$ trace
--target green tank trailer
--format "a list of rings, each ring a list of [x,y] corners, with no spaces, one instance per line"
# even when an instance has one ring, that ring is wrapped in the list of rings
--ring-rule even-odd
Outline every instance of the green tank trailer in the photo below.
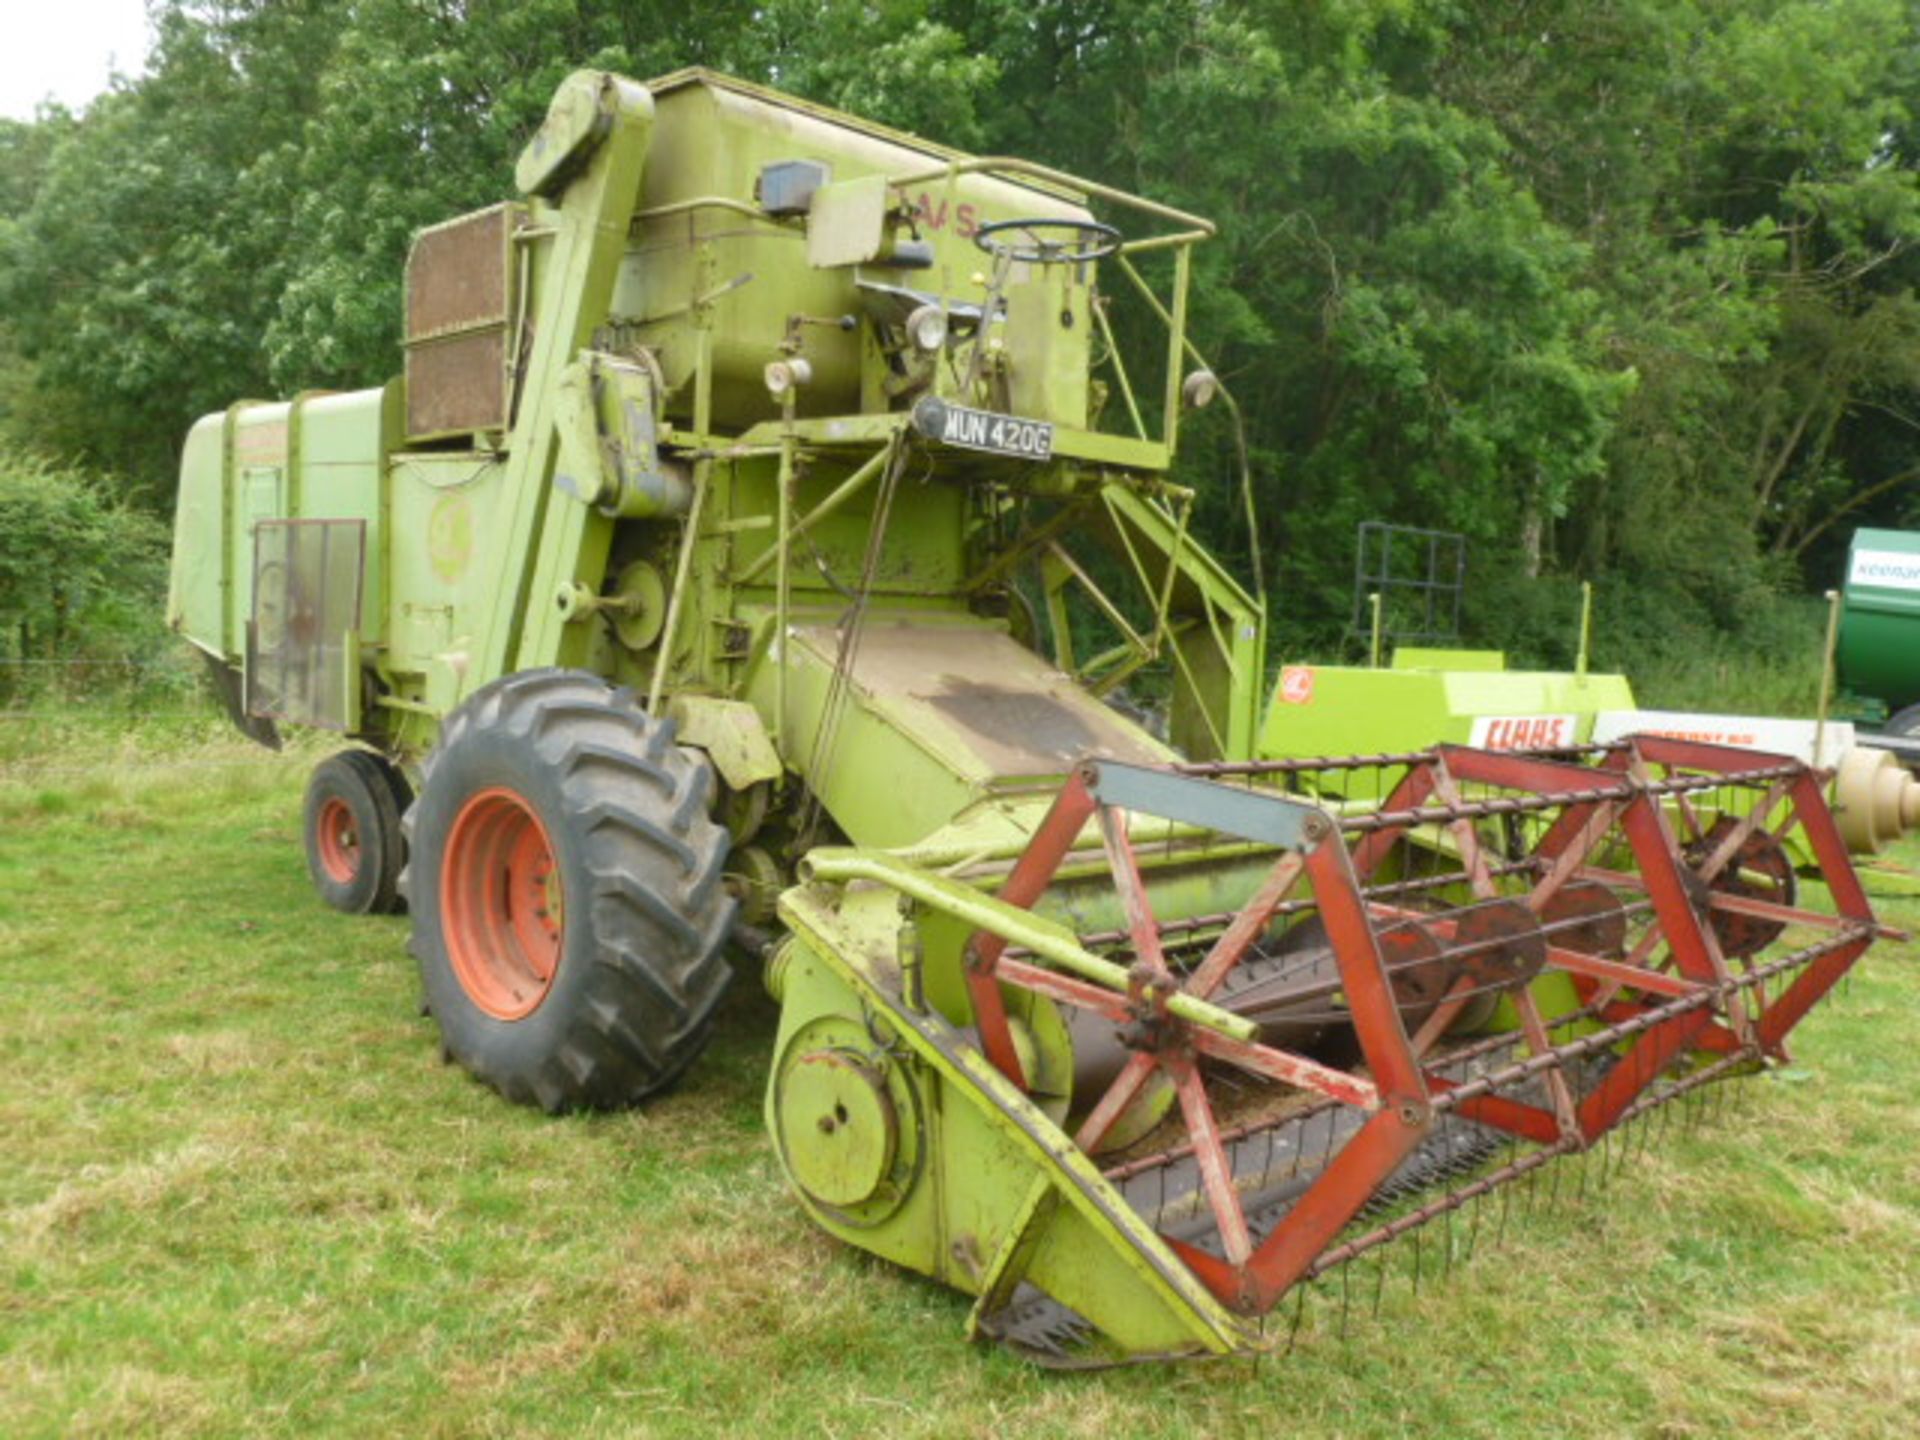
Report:
[[[1849,545],[1834,659],[1846,706],[1865,722],[1878,723],[1888,736],[1911,740],[1920,739],[1920,532],[1863,528],[1856,531]],[[1907,759],[1920,758],[1909,750]]]
[[[403,375],[376,389],[236,404],[194,426],[183,455],[169,623],[204,654],[238,724],[268,744],[284,726],[331,730],[352,743],[316,768],[304,809],[309,870],[322,897],[347,912],[407,911],[427,1005],[449,1056],[508,1097],[554,1110],[630,1104],[678,1078],[698,1056],[737,954],[759,959],[782,1012],[770,1059],[766,1123],[805,1211],[834,1235],[977,1296],[969,1328],[1047,1363],[1073,1365],[1259,1348],[1265,1315],[1292,1289],[1693,1089],[1782,1057],[1787,1032],[1879,933],[1809,768],[1784,757],[1658,738],[1505,755],[1453,744],[1357,759],[1257,759],[1265,611],[1190,534],[1194,492],[1170,479],[1184,414],[1221,390],[1185,333],[1192,251],[1213,232],[1203,219],[1020,159],[970,156],[753,85],[692,69],[646,84],[594,71],[569,77],[514,172],[518,198],[422,231],[406,265]],[[1824,870],[1837,914],[1798,909],[1777,874],[1778,835],[1793,830]],[[1697,834],[1674,822],[1705,795],[1749,797]],[[1166,702],[1151,730],[1118,703],[1147,675]]]

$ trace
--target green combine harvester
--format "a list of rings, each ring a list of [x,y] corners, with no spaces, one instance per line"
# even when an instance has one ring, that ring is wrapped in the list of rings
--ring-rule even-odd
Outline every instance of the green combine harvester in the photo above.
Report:
[[[408,911],[427,1004],[449,1056],[505,1096],[556,1111],[638,1102],[695,1062],[738,955],[758,960],[781,1009],[765,1105],[774,1151],[808,1215],[839,1238],[977,1296],[970,1329],[1055,1366],[1230,1352],[1262,1346],[1263,1319],[1288,1292],[1678,1097],[1783,1057],[1787,1032],[1880,934],[1811,769],[1787,757],[1655,737],[1502,753],[1452,745],[1354,757],[1257,758],[1265,610],[1191,535],[1194,492],[1169,478],[1184,416],[1220,390],[1185,333],[1192,249],[1214,232],[1203,219],[1023,160],[968,156],[746,83],[688,70],[645,85],[597,71],[570,76],[516,167],[517,199],[421,232],[406,267],[405,375],[375,390],[236,404],[193,427],[183,459],[169,621],[207,656],[238,725],[269,744],[286,725],[332,730],[353,743],[315,769],[304,811],[309,867],[321,896],[347,912]],[[1789,831],[1823,869],[1834,913],[1799,908],[1778,871]],[[1128,693],[1165,698],[1151,727]]]

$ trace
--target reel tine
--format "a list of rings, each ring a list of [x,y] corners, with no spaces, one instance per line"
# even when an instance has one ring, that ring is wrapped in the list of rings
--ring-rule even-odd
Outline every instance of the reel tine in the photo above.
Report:
[[[1343,1343],[1347,1339],[1350,1308],[1350,1263],[1339,1266],[1341,1274],[1341,1311],[1339,1337]]]
[[[1310,1282],[1296,1284],[1297,1299],[1289,1329],[1283,1358],[1291,1356],[1299,1335],[1305,1307],[1306,1291]]]
[[[1500,1186],[1502,1197],[1498,1236],[1495,1244],[1504,1244],[1511,1204],[1512,1181]],[[1515,1158],[1516,1144],[1509,1140],[1505,1163],[1510,1165]]]

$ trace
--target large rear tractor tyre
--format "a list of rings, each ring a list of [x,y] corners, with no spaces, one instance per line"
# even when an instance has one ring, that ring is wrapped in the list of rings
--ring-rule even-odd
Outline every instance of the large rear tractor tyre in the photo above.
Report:
[[[672,723],[647,716],[632,693],[584,672],[547,669],[512,675],[480,689],[448,717],[425,767],[421,796],[407,816],[413,951],[420,964],[426,1004],[440,1027],[445,1054],[508,1098],[553,1112],[629,1105],[675,1081],[702,1049],[731,973],[722,955],[735,906],[721,880],[729,836],[707,813],[715,780],[705,756],[675,745]]]
[[[326,759],[315,768],[304,801],[303,827],[308,869],[316,890],[327,904],[348,914],[395,914],[406,908],[397,888],[404,861],[402,818],[411,803],[411,790],[403,775],[390,761],[367,750],[345,750]]]

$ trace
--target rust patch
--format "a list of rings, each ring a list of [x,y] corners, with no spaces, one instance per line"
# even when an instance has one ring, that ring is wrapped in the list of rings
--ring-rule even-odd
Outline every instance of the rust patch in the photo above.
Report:
[[[414,438],[506,427],[508,400],[504,330],[488,330],[415,345],[405,353],[408,434]]]
[[[1020,690],[959,676],[943,675],[925,700],[958,725],[1000,747],[1023,750],[1030,755],[1050,757],[1056,764],[1049,767],[1065,771],[1075,760],[1096,748],[1096,733],[1083,715],[1046,692]]]
[[[1143,764],[1164,764],[1173,753],[1002,632],[960,626],[871,622],[856,651],[854,685],[897,727],[915,736],[962,774],[982,780],[1062,774],[1081,756],[1096,755]],[[828,625],[803,629],[799,637],[829,666],[838,652],[838,632]]]

